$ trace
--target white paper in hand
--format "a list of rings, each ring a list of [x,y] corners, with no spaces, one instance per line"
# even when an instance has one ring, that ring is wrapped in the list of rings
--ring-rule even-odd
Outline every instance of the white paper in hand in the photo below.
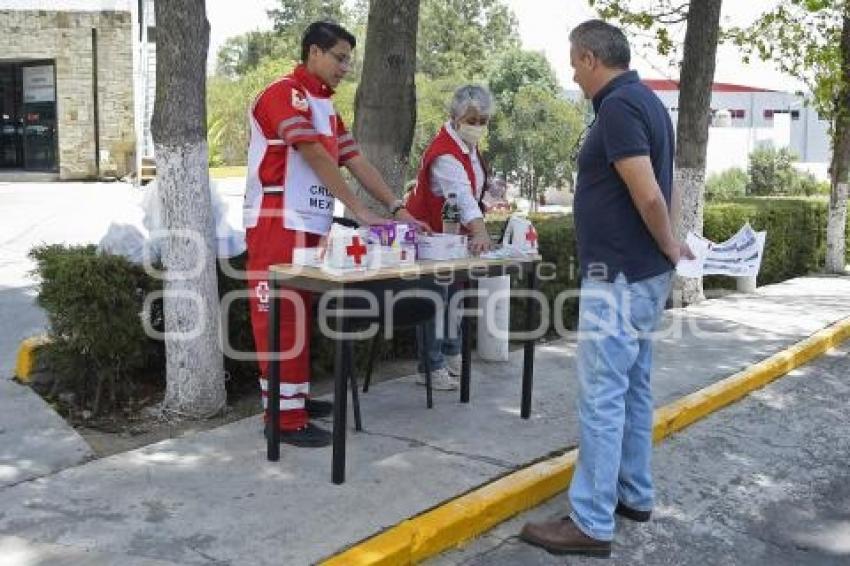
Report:
[[[697,278],[707,275],[723,275],[737,277],[754,277],[759,273],[766,237],[766,232],[755,232],[749,224],[745,224],[736,234],[724,242],[718,244],[692,233],[688,234],[686,241],[696,257],[692,260],[683,259],[675,266],[679,276]]]
[[[703,265],[706,257],[712,246],[712,242],[692,232],[689,232],[686,239],[687,244],[693,253],[695,257],[694,259],[689,259],[681,258],[676,267],[677,274],[683,277],[694,278],[699,278],[703,276]]]

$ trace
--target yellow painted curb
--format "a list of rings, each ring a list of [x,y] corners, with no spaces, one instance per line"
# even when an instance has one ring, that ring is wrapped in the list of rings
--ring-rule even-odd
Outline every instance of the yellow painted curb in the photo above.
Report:
[[[566,454],[526,467],[392,527],[323,562],[321,566],[381,566],[415,564],[483,533],[499,523],[552,497],[568,487],[574,471],[578,450],[572,450]],[[850,316],[816,333],[810,337],[742,371],[660,408],[655,411],[653,437],[656,442],[682,429],[800,366],[850,338]]]
[[[32,372],[35,366],[35,350],[40,347],[46,344],[50,341],[47,335],[41,335],[28,338],[22,341],[17,354],[15,373],[14,377],[23,383],[29,383]]]

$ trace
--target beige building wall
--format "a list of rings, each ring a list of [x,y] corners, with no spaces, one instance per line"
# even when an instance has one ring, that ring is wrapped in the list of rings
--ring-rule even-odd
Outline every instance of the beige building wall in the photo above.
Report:
[[[109,11],[102,12],[22,10],[0,10],[0,62],[42,59],[55,60],[59,174],[61,179],[83,179],[97,177],[97,162],[95,156],[95,114],[94,110],[92,29],[97,29],[97,68],[100,149],[109,151],[109,162],[101,162],[102,174],[112,170],[121,176],[133,168],[132,156],[135,148],[133,92],[132,22],[131,12]]]

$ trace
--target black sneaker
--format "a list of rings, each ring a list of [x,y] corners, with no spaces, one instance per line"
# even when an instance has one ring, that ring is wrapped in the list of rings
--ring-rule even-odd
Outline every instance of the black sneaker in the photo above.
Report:
[[[615,513],[627,519],[637,522],[641,522],[641,523],[649,521],[651,515],[651,511],[643,511],[634,509],[627,506],[618,501],[615,511]]]
[[[293,431],[280,431],[280,443],[284,443],[299,447],[324,447],[332,444],[332,434],[328,431],[310,423],[301,428]],[[267,424],[264,431],[267,438],[270,432]]]
[[[330,416],[333,410],[333,403],[326,401],[316,400],[308,398],[305,402],[305,408],[309,417],[312,418],[324,418]]]

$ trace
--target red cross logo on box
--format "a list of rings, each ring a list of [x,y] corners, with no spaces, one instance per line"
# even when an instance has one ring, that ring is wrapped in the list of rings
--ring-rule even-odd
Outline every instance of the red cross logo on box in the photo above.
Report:
[[[537,247],[537,243],[538,237],[537,233],[533,226],[529,226],[529,228],[526,234],[526,240],[530,242],[533,247]]]
[[[347,255],[353,257],[356,265],[362,265],[362,257],[366,255],[367,249],[360,241],[359,237],[355,236],[352,239],[352,244],[346,247],[346,251]]]

